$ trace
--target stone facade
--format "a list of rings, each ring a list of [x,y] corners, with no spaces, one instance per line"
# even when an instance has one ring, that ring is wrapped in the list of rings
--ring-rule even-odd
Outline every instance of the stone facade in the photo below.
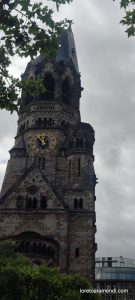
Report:
[[[49,265],[58,265],[63,272],[72,273],[78,273],[86,277],[93,283],[94,277],[95,251],[96,251],[95,236],[96,229],[95,220],[95,192],[96,178],[93,165],[94,159],[93,153],[94,135],[94,131],[91,125],[80,121],[79,102],[82,90],[80,80],[73,36],[71,32],[65,32],[60,40],[61,46],[55,60],[47,60],[41,56],[35,60],[29,63],[22,78],[33,80],[42,79],[45,85],[45,91],[39,95],[33,96],[22,92],[22,99],[19,114],[17,134],[15,138],[15,145],[10,151],[10,157],[2,187],[0,205],[0,238],[3,239],[9,238],[16,241],[17,251],[22,252],[31,257],[36,261],[47,261]]]

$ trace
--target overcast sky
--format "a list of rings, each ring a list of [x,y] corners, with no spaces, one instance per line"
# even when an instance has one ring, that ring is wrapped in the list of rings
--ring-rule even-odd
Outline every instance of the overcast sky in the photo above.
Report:
[[[74,20],[73,30],[76,44],[79,66],[84,90],[81,102],[81,111],[82,121],[90,123],[93,127],[95,131],[96,140],[94,149],[96,174],[99,179],[99,183],[96,187],[96,193],[97,199],[96,203],[97,225],[97,229],[96,240],[98,244],[97,256],[121,256],[135,258],[135,97],[135,38],[128,39],[123,28],[119,23],[123,13],[119,7],[119,0],[114,1],[112,0],[75,0],[71,5],[63,6],[60,10],[60,15]],[[1,160],[0,169],[0,183],[2,183],[7,161],[9,157],[8,151],[14,145],[14,137],[16,133],[16,125],[17,118],[16,114],[11,115],[7,112],[1,110],[0,115],[0,156]],[[18,61],[20,60],[14,59],[11,69],[13,73],[19,76],[24,71],[26,64],[26,60]]]

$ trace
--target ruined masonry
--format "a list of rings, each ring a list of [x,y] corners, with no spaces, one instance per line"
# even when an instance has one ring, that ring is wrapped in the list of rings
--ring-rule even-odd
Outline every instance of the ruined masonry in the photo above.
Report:
[[[23,253],[32,258],[34,262],[47,262],[49,266],[59,266],[63,272],[72,273],[78,273],[84,276],[93,282],[94,278],[95,253],[96,249],[95,236],[96,229],[95,220],[95,193],[96,177],[93,164],[94,160],[93,152],[94,136],[94,130],[90,124],[82,122],[80,117],[79,104],[82,90],[74,40],[72,32],[64,32],[60,40],[60,46],[56,58],[51,60],[46,59],[40,56],[28,64],[22,78],[32,80],[43,79],[45,89],[39,94],[32,96],[31,93],[22,92],[22,96],[19,113],[17,133],[13,148],[9,151],[10,155],[2,187],[0,202],[0,239],[10,239],[16,241],[16,251]]]

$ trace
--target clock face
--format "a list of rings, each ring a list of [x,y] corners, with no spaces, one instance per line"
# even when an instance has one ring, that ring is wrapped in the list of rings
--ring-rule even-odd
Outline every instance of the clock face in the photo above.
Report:
[[[48,132],[37,132],[32,134],[28,137],[28,139],[27,144],[28,148],[34,155],[39,154],[44,155],[42,154],[48,153],[54,149],[56,145],[56,140],[55,136]]]

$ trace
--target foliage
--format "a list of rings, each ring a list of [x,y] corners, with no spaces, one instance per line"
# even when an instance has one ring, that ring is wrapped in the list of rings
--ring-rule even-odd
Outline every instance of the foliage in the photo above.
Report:
[[[60,272],[58,268],[50,268],[44,264],[38,265],[34,267],[32,263],[29,259],[22,256],[13,252],[14,245],[9,242],[2,242],[0,245],[0,290],[1,300],[39,300],[89,300],[95,300],[100,298],[94,294],[80,294],[80,289],[86,289],[90,288],[87,280],[83,278],[78,275],[66,275]]]
[[[5,108],[10,111],[18,110],[20,90],[25,83],[23,83],[17,78],[15,78],[9,74],[9,67],[11,63],[12,58],[16,55],[23,57],[28,57],[33,58],[40,54],[51,57],[54,56],[57,50],[58,46],[57,40],[62,31],[71,27],[71,21],[66,19],[58,22],[54,22],[53,17],[53,10],[48,7],[43,5],[42,2],[37,2],[30,0],[0,0],[0,35],[1,39],[0,44],[0,108],[3,109]],[[70,3],[74,0],[47,0],[50,1],[55,2],[58,11],[60,4]]]
[[[0,267],[3,267],[8,265],[16,267],[24,265],[31,265],[31,263],[30,259],[22,255],[15,253],[15,243],[7,240],[3,241],[0,241]]]
[[[120,7],[124,9],[125,11],[125,15],[121,21],[122,25],[125,25],[127,27],[126,31],[128,35],[128,37],[133,36],[135,36],[135,0],[120,0]],[[116,0],[112,0],[114,1]]]

